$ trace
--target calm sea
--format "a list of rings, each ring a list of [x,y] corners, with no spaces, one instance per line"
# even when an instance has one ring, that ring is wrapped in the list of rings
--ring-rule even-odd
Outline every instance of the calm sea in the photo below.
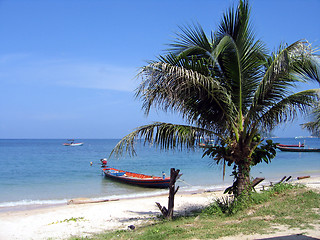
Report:
[[[61,145],[66,141],[57,139],[43,140],[26,140],[21,140],[0,140],[0,212],[7,209],[54,204],[63,204],[74,198],[83,198],[106,199],[152,195],[168,191],[136,187],[111,181],[103,177],[100,166],[100,159],[108,156],[118,140],[82,139],[84,146],[68,147]],[[163,171],[169,176],[171,167],[180,169],[183,174],[179,183],[181,190],[213,189],[221,189],[232,184],[232,179],[230,175],[233,169],[228,169],[225,180],[222,179],[222,167],[215,165],[208,157],[202,158],[202,150],[166,152],[157,150],[153,147],[138,145],[136,158],[125,156],[118,159],[112,159],[108,162],[109,166],[129,171],[161,176]],[[269,181],[279,180],[284,176],[291,176],[295,177],[305,175],[320,176],[320,153],[288,153],[279,151],[271,164],[260,164],[252,169],[252,177],[264,177]],[[273,141],[285,144],[305,143],[309,147],[320,147],[320,140],[316,138],[299,139],[279,138]]]

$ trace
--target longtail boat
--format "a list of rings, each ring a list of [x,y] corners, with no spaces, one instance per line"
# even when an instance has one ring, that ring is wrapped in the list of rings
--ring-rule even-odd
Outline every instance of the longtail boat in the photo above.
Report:
[[[169,188],[170,178],[166,178],[165,176],[161,177],[147,175],[136,173],[134,173],[122,170],[115,169],[115,168],[106,167],[102,169],[102,170],[105,176],[105,177],[121,182],[125,183],[144,187],[157,188]]]
[[[304,144],[288,144],[290,145],[284,144],[277,144],[278,147],[304,147]]]
[[[280,146],[276,147],[282,151],[291,152],[320,152],[320,149],[318,148],[300,148],[284,147],[278,147]]]

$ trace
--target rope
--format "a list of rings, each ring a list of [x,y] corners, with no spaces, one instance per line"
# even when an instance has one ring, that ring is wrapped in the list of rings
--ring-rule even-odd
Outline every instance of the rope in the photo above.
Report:
[[[194,186],[193,185],[186,182],[184,180],[178,179],[178,181],[180,181],[190,186]]]

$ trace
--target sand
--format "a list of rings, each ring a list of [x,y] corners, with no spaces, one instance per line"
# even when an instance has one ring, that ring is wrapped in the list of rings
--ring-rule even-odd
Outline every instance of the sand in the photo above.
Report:
[[[98,203],[74,204],[29,210],[8,212],[0,213],[0,240],[22,239],[26,240],[31,239],[35,240],[42,239],[65,239],[72,236],[88,236],[93,233],[98,233],[106,230],[123,229],[128,229],[128,225],[136,225],[150,223],[157,220],[157,216],[161,213],[155,203],[158,202],[162,205],[167,206],[168,200],[168,195],[128,199],[123,199],[116,201],[110,201]],[[189,193],[177,194],[175,198],[175,209],[177,213],[183,214],[188,211],[202,207],[210,203],[216,197],[221,196],[222,192],[203,192],[201,193]],[[73,222],[71,219],[77,219]]]
[[[17,239],[21,240],[66,239],[72,236],[79,236],[83,237],[108,230],[127,229],[129,225],[139,226],[157,221],[157,217],[160,213],[155,203],[158,202],[166,206],[168,201],[168,195],[157,196],[129,199],[124,199],[113,201],[109,201],[98,203],[74,204],[57,206],[19,211],[4,212],[0,213],[0,240],[12,240]],[[175,212],[179,214],[183,214],[195,209],[206,206],[216,198],[222,196],[222,192],[206,192],[193,192],[177,193],[175,200]],[[257,239],[268,238],[277,239],[273,237],[290,236],[290,239],[305,239],[303,235],[298,235],[304,232],[308,237],[320,238],[320,226],[315,226],[315,230],[295,230],[281,229],[275,234],[245,236],[241,235],[230,238],[223,238],[224,240],[229,239]],[[303,179],[298,181],[316,189],[320,191],[320,177]]]

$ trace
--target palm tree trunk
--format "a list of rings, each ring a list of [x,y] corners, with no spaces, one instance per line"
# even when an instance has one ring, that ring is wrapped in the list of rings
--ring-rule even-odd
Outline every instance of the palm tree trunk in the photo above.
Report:
[[[247,163],[243,164],[238,165],[237,185],[236,197],[237,196],[238,196],[244,192],[250,190],[250,165]]]

